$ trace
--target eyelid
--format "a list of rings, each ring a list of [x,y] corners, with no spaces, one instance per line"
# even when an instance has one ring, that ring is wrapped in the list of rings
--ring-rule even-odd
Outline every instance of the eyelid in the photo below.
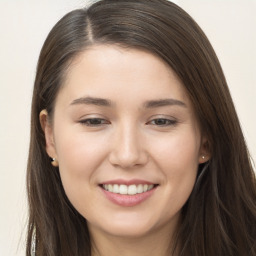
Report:
[[[154,124],[152,124],[157,126],[160,127],[164,127],[173,126],[177,124],[178,122],[178,120],[176,118],[168,116],[169,117],[163,116],[154,116],[152,117],[151,117],[149,121],[145,124],[149,125],[154,121],[159,120],[163,120],[169,123],[167,124],[162,124],[164,125],[158,124],[160,125]]]
[[[97,117],[86,117],[88,118],[84,118],[78,121],[80,124],[90,127],[98,127],[103,126],[107,124],[109,124],[111,123],[107,120],[103,118]],[[101,122],[99,123],[91,124],[88,122],[93,121],[97,121],[96,120]],[[102,122],[103,120],[103,124]]]
[[[164,127],[175,126],[178,122],[178,120],[176,118],[168,116],[154,115],[156,116],[152,116],[149,121],[146,122],[146,125],[153,125],[159,127]],[[77,122],[85,126],[92,127],[98,127],[110,124],[112,123],[107,119],[103,117],[91,116],[85,116]],[[157,124],[158,123],[153,123],[157,121],[161,120],[166,123],[161,124],[161,122]]]

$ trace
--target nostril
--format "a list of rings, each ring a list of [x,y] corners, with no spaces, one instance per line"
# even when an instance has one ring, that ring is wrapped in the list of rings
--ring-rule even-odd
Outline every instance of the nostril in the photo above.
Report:
[[[120,167],[124,169],[139,167],[145,165],[148,161],[148,157],[146,153],[147,152],[140,151],[142,152],[131,152],[114,150],[110,155],[109,158],[110,163],[114,166],[116,167]]]

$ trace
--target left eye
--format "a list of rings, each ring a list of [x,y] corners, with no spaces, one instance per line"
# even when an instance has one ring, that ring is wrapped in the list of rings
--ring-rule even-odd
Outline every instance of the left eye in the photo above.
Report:
[[[87,126],[99,126],[107,124],[109,124],[109,122],[107,120],[99,118],[91,118],[87,119],[79,121],[79,123],[80,123]]]
[[[163,118],[157,118],[159,119],[154,119],[147,123],[148,124],[152,124],[158,126],[169,126],[174,125],[178,122],[176,120],[172,120]]]

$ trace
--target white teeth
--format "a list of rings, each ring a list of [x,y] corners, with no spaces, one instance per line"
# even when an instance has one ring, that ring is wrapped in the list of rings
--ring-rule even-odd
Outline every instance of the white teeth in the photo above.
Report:
[[[113,192],[115,193],[119,193],[119,186],[116,184],[114,184],[113,187]]]
[[[128,186],[128,193],[129,195],[133,195],[137,194],[137,190],[136,185],[132,185]]]
[[[142,193],[143,191],[143,185],[141,184],[140,183],[137,187],[137,193]]]
[[[113,187],[110,183],[108,186],[108,191],[113,192]]]
[[[114,184],[103,184],[103,187],[104,189],[113,193],[121,194],[126,195],[133,195],[142,193],[150,190],[154,188],[154,186],[153,184],[147,185],[149,184],[143,184],[135,185],[135,184],[127,186],[128,185],[120,184],[122,185]]]
[[[154,185],[152,184],[148,186],[148,190],[151,190],[152,189]]]
[[[126,185],[120,185],[119,189],[119,193],[122,194],[127,194],[128,189]]]

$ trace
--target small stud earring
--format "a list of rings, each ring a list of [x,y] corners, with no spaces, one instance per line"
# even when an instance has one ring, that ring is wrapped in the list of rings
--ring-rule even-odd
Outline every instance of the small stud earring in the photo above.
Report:
[[[203,154],[201,157],[204,161],[205,157]]]
[[[58,167],[59,163],[58,165],[58,162],[56,158],[51,158],[51,163],[54,167]]]

